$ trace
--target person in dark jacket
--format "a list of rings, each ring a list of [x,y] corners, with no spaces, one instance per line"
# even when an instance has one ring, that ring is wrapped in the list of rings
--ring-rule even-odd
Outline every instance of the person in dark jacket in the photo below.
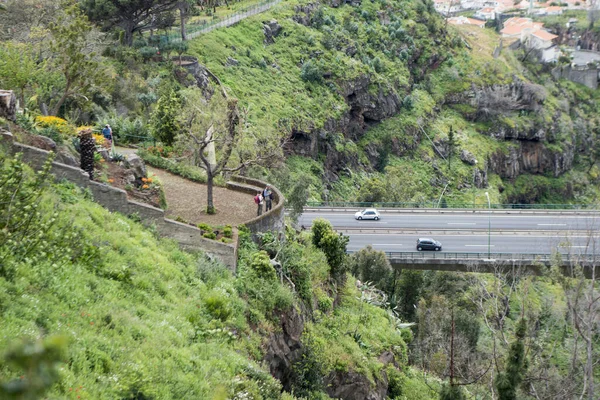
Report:
[[[265,207],[265,212],[266,212],[272,209],[272,192],[269,185],[267,185],[265,189],[263,191],[262,195],[266,204]]]

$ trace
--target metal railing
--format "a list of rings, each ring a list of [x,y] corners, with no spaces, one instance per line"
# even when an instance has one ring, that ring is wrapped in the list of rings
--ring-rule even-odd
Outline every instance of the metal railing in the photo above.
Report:
[[[324,202],[316,202],[307,202],[306,207],[320,207],[343,208],[364,208],[368,207],[379,208],[431,208],[438,209],[442,208],[457,209],[507,209],[530,210],[591,210],[600,208],[598,204],[513,204],[505,203],[491,204],[489,208],[487,203],[483,204],[458,202],[457,203],[447,202],[444,207],[438,207],[438,201],[410,202],[338,202],[334,201]]]
[[[189,40],[196,37],[203,33],[207,33],[214,29],[232,25],[250,16],[255,15],[268,10],[283,0],[264,0],[260,2],[244,8],[235,12],[222,17],[218,17],[214,16],[210,21],[205,20],[195,23],[190,23],[186,24],[186,35]],[[178,28],[172,28],[178,30],[168,35],[169,40],[174,42],[181,41],[181,35]]]
[[[591,262],[596,261],[600,263],[600,254],[571,254],[565,253],[558,256],[550,254],[530,253],[490,253],[444,252],[432,252],[415,251],[413,252],[385,252],[387,258],[391,260],[422,260],[475,261],[479,260],[512,261],[521,261],[546,263],[555,260],[559,260],[563,262]]]

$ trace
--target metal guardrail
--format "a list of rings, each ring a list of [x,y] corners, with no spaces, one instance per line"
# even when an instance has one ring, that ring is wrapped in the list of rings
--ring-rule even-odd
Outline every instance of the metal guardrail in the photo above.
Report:
[[[600,204],[515,204],[503,203],[492,204],[488,207],[487,203],[483,204],[465,203],[455,203],[447,202],[445,207],[439,207],[437,201],[429,201],[425,202],[307,202],[306,207],[338,207],[342,208],[347,207],[365,208],[369,207],[378,208],[432,208],[437,209],[444,208],[455,209],[453,208],[463,209],[504,209],[527,210],[588,210],[600,208]]]
[[[186,35],[188,39],[194,38],[203,33],[207,33],[216,28],[230,26],[250,16],[255,15],[268,10],[269,9],[283,0],[265,0],[222,17],[214,17],[210,22],[202,21],[198,23],[190,23],[186,24]],[[168,39],[173,42],[181,41],[181,35],[178,31],[167,35]]]
[[[446,260],[467,261],[471,260],[475,261],[480,260],[510,261],[549,262],[555,260],[559,257],[562,262],[589,262],[596,261],[600,263],[600,254],[585,254],[581,255],[567,254],[561,254],[557,256],[550,254],[528,253],[486,253],[446,252],[436,252],[432,251],[428,252],[418,251],[413,252],[384,252],[389,260]]]

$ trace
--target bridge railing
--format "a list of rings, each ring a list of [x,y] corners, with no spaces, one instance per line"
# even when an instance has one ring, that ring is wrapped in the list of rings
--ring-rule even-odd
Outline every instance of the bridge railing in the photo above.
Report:
[[[426,260],[471,261],[484,260],[507,261],[537,261],[544,263],[556,260],[558,256],[550,254],[528,253],[491,253],[445,252],[422,252],[417,251],[413,252],[385,252],[388,259],[396,261],[401,260],[409,261],[414,260]],[[563,263],[568,262],[596,262],[600,263],[600,254],[560,254],[560,259]]]
[[[311,201],[306,204],[307,207],[338,207],[342,208],[347,207],[364,208],[369,207],[380,208],[447,208],[486,209],[490,208],[495,209],[509,209],[532,210],[575,210],[598,209],[600,204],[515,204],[503,203],[491,204],[489,208],[487,203],[483,203],[445,202],[444,207],[440,207],[438,201],[410,202],[339,202],[335,201],[321,202]]]

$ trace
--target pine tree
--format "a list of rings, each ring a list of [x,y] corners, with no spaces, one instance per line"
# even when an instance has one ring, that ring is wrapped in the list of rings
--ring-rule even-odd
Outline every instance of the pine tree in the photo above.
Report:
[[[517,325],[515,334],[516,336],[515,341],[510,345],[507,363],[505,371],[500,373],[496,379],[496,386],[499,396],[499,400],[517,400],[517,390],[523,379],[527,366],[525,358],[525,348],[524,343],[526,332],[526,320],[522,317]]]

